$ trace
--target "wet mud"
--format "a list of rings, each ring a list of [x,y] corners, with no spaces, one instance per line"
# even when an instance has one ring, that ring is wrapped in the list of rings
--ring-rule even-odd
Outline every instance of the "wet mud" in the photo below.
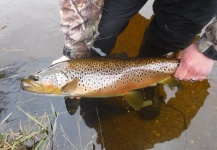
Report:
[[[216,96],[216,79],[217,68],[215,67],[208,79],[201,82],[180,81],[183,88],[171,90],[166,85],[158,87],[160,95],[166,101],[161,103],[159,109],[160,113],[156,118],[149,120],[145,119],[136,111],[129,107],[122,97],[99,99],[91,99],[83,98],[80,100],[65,99],[64,97],[55,97],[44,95],[37,95],[22,90],[20,84],[20,79],[30,74],[48,66],[52,61],[61,56],[64,38],[59,27],[60,20],[58,12],[58,2],[51,1],[53,0],[32,2],[30,3],[26,0],[19,0],[11,6],[12,0],[0,2],[0,24],[7,25],[7,27],[0,26],[0,58],[0,124],[12,111],[13,113],[7,120],[5,124],[6,128],[0,128],[1,132],[6,132],[10,129],[15,131],[19,130],[19,121],[24,122],[28,119],[23,113],[19,111],[18,107],[23,109],[33,116],[41,116],[46,112],[52,115],[51,103],[58,114],[57,127],[58,125],[54,147],[57,149],[87,149],[126,150],[137,150],[152,149],[156,150],[169,149],[217,149],[216,140],[217,109]],[[130,56],[136,56],[138,52],[145,28],[150,21],[137,14],[132,19],[126,30],[121,34],[115,47],[112,53],[119,53],[126,52]],[[68,140],[62,135],[68,135]],[[6,8],[3,12],[1,8]],[[25,12],[32,12],[28,14]]]

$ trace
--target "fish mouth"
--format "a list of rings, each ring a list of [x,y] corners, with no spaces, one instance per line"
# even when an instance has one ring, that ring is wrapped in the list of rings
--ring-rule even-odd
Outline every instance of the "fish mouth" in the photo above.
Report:
[[[22,87],[24,90],[27,90],[34,91],[32,90],[36,91],[34,90],[42,91],[43,89],[40,84],[39,84],[34,81],[32,81],[28,79],[21,79],[21,83]]]
[[[22,83],[22,88],[30,88],[35,87],[33,85],[23,82]]]

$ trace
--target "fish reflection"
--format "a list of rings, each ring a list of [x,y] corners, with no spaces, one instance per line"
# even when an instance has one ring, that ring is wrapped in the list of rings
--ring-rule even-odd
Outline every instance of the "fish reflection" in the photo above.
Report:
[[[90,128],[94,128],[98,134],[97,143],[107,150],[119,149],[132,150],[130,149],[142,150],[151,148],[157,143],[161,143],[179,137],[184,130],[189,126],[190,122],[194,117],[197,113],[200,108],[203,104],[208,94],[207,89],[209,88],[209,84],[206,79],[205,81],[192,83],[193,82],[182,82],[182,90],[178,90],[176,94],[176,98],[171,98],[168,104],[174,108],[169,107],[162,103],[160,109],[161,111],[159,116],[151,120],[146,120],[140,116],[142,115],[133,109],[129,108],[125,101],[123,101],[121,97],[114,98],[100,99],[91,99],[83,98],[80,100],[65,99],[67,109],[71,115],[74,115],[78,107],[80,107],[80,113],[87,126]],[[166,97],[165,93],[161,93],[164,99]],[[99,117],[100,119],[100,127],[99,124]]]

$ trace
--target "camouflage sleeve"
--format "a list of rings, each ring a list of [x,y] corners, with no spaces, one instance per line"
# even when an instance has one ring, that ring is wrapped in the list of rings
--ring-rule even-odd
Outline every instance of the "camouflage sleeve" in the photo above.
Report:
[[[101,18],[103,3],[104,5],[104,0],[60,0],[60,6],[61,26],[61,30],[64,32],[65,36],[65,45],[63,49],[63,54],[68,57],[71,58],[75,58],[90,57],[91,53],[90,49],[92,46],[93,42],[98,35],[99,35],[98,30],[98,25]]]
[[[195,43],[199,50],[205,55],[210,58],[214,60],[217,60],[217,15],[216,15],[211,23],[205,30],[205,32],[199,40]]]

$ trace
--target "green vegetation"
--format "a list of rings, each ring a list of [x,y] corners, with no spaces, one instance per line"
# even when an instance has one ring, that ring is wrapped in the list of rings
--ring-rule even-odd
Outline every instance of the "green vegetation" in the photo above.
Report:
[[[45,112],[43,116],[39,117],[35,117],[29,114],[23,110],[19,107],[18,107],[20,111],[22,111],[28,118],[28,123],[24,123],[20,122],[19,130],[17,132],[13,131],[12,132],[11,128],[9,133],[3,133],[3,129],[1,129],[0,136],[0,149],[9,150],[18,150],[22,149],[23,150],[27,150],[31,149],[32,150],[36,150],[53,149],[57,125],[57,120],[58,116],[54,109],[53,105],[51,103],[51,106],[53,114],[49,115]],[[1,123],[1,128],[2,128],[2,124],[6,121],[9,116],[8,115]]]
[[[57,113],[54,109],[52,102],[51,105],[52,114],[50,115],[46,112],[41,116],[40,117],[36,116],[35,117],[24,111],[24,110],[17,106],[20,112],[21,112],[26,115],[28,119],[24,122],[20,122],[18,127],[18,129],[16,125],[16,131],[12,130],[13,129],[8,129],[8,124],[11,122],[6,120],[13,114],[11,112],[0,124],[0,150],[51,150],[58,149],[57,147],[59,146],[57,141],[56,140],[57,133],[57,129],[61,132],[66,144],[67,141],[69,147],[73,150],[77,150],[81,149],[82,150],[93,149],[99,134],[102,136],[102,131],[101,126],[100,119],[98,115],[98,111],[96,108],[99,123],[100,131],[97,133],[93,134],[89,141],[86,145],[82,145],[82,137],[81,133],[80,122],[82,119],[81,115],[76,117],[76,121],[79,137],[79,141],[76,145],[72,143],[72,142],[65,131],[60,123],[59,128],[57,128],[57,121],[58,118],[60,113]],[[65,148],[60,148],[63,149]]]

